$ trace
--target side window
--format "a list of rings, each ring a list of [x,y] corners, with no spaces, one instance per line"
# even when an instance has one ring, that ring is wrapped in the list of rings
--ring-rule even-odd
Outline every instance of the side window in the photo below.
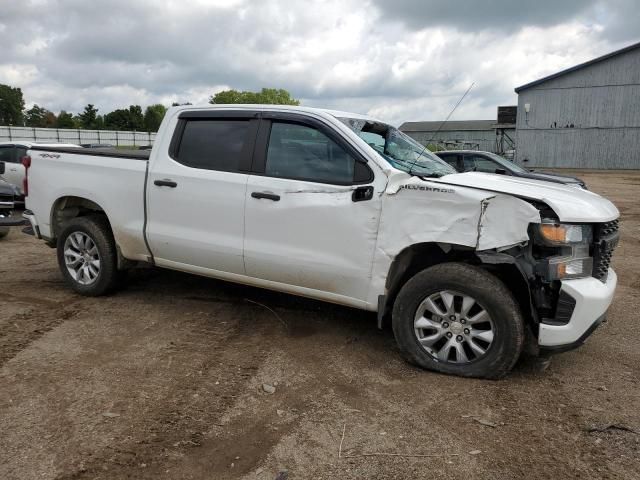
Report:
[[[337,183],[344,184],[353,182],[355,161],[353,157],[334,141],[318,130],[302,125],[291,123],[272,122],[264,174],[275,177],[307,180],[323,183]]]
[[[15,160],[17,163],[21,163],[21,159],[26,155],[28,149],[20,147],[16,147],[15,150]]]
[[[458,160],[457,155],[441,155],[440,158],[450,165],[455,169],[458,170]]]
[[[501,167],[493,161],[484,157],[476,155],[472,157],[475,161],[476,171],[480,172],[491,173],[495,173],[496,169]]]
[[[465,155],[463,159],[463,172],[474,171],[476,167],[475,161],[475,157],[473,156]]]
[[[0,147],[0,161],[8,163],[14,163],[16,162],[15,155],[15,148],[13,147]]]
[[[238,171],[244,147],[249,143],[250,124],[249,120],[225,119],[209,119],[203,120],[199,119],[186,121],[175,159],[180,163],[193,168],[224,171]]]

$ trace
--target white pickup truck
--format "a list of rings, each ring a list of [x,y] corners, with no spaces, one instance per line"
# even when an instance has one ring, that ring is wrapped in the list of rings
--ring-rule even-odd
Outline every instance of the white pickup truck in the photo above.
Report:
[[[101,295],[118,286],[123,271],[138,262],[275,290],[377,312],[379,325],[388,318],[405,359],[424,368],[452,374],[490,378],[505,376],[525,348],[543,355],[580,346],[605,317],[618,280],[609,263],[618,239],[618,211],[612,203],[592,192],[560,184],[474,172],[458,174],[450,166],[389,124],[362,115],[300,107],[218,105],[203,107],[177,107],[168,111],[151,152],[95,151],[34,147],[27,152],[27,218],[36,236],[57,247],[60,270],[71,288],[84,295]]]

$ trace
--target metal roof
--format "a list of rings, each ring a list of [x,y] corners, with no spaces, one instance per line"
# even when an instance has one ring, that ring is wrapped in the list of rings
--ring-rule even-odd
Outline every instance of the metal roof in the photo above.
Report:
[[[430,132],[439,130],[442,131],[480,131],[493,130],[496,123],[496,120],[465,120],[461,121],[447,121],[443,126],[442,121],[429,121],[407,122],[403,123],[399,129],[405,132]]]
[[[614,57],[634,50],[640,48],[640,42],[639,42],[615,51],[569,68],[518,87],[514,89],[516,93],[520,93],[521,91],[538,85],[548,81],[584,68],[609,59]]]

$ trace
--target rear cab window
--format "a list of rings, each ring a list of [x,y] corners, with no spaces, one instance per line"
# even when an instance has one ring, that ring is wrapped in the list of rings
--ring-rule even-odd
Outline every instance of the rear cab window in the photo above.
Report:
[[[258,125],[257,120],[249,118],[213,118],[201,117],[190,118],[187,113],[186,118],[181,118],[176,130],[170,149],[170,155],[177,162],[192,168],[230,172],[245,172],[249,170]]]

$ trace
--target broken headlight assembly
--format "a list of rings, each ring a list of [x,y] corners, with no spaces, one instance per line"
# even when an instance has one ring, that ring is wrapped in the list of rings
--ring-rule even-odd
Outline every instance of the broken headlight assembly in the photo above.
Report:
[[[538,251],[537,272],[548,281],[579,278],[591,276],[593,268],[593,259],[590,255],[590,247],[593,237],[593,230],[591,225],[564,224],[556,221],[547,219],[537,226],[534,232],[534,242]]]

